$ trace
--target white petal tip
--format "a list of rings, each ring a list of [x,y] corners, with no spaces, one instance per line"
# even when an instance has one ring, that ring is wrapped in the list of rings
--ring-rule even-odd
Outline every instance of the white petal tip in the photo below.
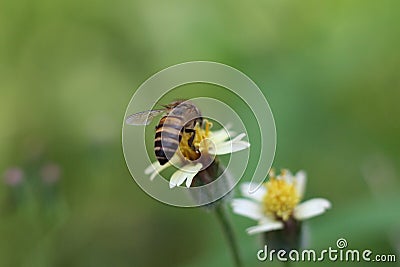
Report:
[[[155,171],[155,167],[154,169],[153,165],[151,165],[145,169],[144,172],[145,175],[148,175]]]
[[[303,220],[307,219],[323,214],[326,210],[331,208],[332,206],[331,202],[329,200],[321,198],[316,198],[304,202],[300,204],[295,208],[294,213],[295,218],[299,220]]]
[[[265,223],[260,225],[247,228],[246,231],[249,235],[252,235],[264,232],[279,230],[283,228],[283,224],[282,222],[274,221],[276,222],[271,222]]]
[[[240,140],[246,136],[246,133],[242,133],[240,134],[233,139],[239,141]]]
[[[153,181],[156,176],[156,175],[159,173],[155,172],[150,176],[150,181]]]

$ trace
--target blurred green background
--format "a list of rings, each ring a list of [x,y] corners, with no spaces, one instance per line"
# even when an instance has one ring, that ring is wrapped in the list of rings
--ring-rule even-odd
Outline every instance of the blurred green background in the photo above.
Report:
[[[337,238],[346,237],[350,248],[371,249],[375,253],[396,254],[399,263],[400,235],[400,167],[400,74],[400,3],[396,1],[196,1],[101,1],[0,0],[0,170],[3,176],[0,188],[0,266],[231,266],[231,259],[216,219],[201,209],[187,209],[171,207],[160,203],[145,194],[133,181],[125,165],[121,145],[121,127],[126,107],[136,88],[152,74],[170,65],[193,60],[208,60],[222,62],[243,71],[259,85],[270,104],[276,121],[278,142],[274,167],[307,170],[309,178],[306,198],[321,196],[332,200],[333,208],[323,216],[307,221],[311,236],[309,248],[335,247]],[[256,251],[262,247],[257,237],[245,235],[244,229],[255,222],[232,214],[244,258],[248,266],[268,265],[257,262]],[[384,266],[397,266],[394,262]]]

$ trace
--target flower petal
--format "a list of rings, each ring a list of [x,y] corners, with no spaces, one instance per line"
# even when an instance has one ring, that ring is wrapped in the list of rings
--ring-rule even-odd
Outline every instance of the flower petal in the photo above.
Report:
[[[228,154],[248,148],[251,144],[245,141],[241,141],[242,138],[246,136],[246,135],[247,134],[243,133],[234,138],[234,139],[221,143],[214,142],[214,146],[209,148],[209,153],[216,155],[221,155]]]
[[[328,209],[331,208],[331,204],[328,200],[321,198],[316,198],[304,202],[298,205],[294,210],[294,217],[298,220],[304,220],[313,217],[317,216],[323,213]]]
[[[200,171],[203,166],[201,163],[197,163],[194,167],[193,165],[192,171],[188,176],[186,182],[186,187],[189,188],[191,184],[193,179],[198,172]]]
[[[264,216],[261,209],[261,208],[262,207],[253,201],[246,199],[233,199],[232,204],[233,212],[240,215],[250,218],[250,219],[259,220]]]
[[[282,222],[278,221],[268,221],[266,222],[265,222],[260,225],[255,226],[247,228],[246,230],[248,234],[252,235],[255,234],[265,232],[276,230],[283,229],[284,226]]]
[[[294,176],[293,175],[290,171],[291,170],[286,169],[282,169],[284,170],[281,170],[281,174],[277,176],[277,179],[279,179],[283,180],[288,183],[291,184],[292,184],[294,180]]]
[[[244,197],[247,197],[256,200],[256,201],[261,202],[267,191],[266,187],[262,185],[256,191],[252,193],[250,193],[250,186],[253,184],[255,187],[258,186],[253,183],[250,182],[245,182],[240,185],[240,189],[241,193]]]
[[[144,172],[147,175],[151,174],[153,172],[161,167],[160,163],[157,161],[154,162],[147,167]]]
[[[151,174],[150,179],[150,180],[154,180],[155,176],[162,171],[167,168],[173,165],[176,166],[180,166],[181,164],[181,159],[178,153],[175,153],[171,159],[166,163],[163,165],[159,165],[161,164],[157,161],[154,162],[149,166],[145,169],[144,173],[147,175]]]
[[[213,132],[211,132],[209,139],[215,143],[221,143],[223,142],[231,136],[235,135],[236,133],[234,132],[229,130],[231,127],[231,125],[228,125],[223,128],[217,131]]]
[[[233,139],[232,138],[232,142],[237,142],[244,138],[246,135],[246,133],[242,133],[240,134]]]
[[[175,171],[171,177],[169,183],[170,188],[181,185],[183,183],[187,176],[186,173],[179,169],[180,170]]]
[[[174,172],[175,173],[171,176],[169,185],[171,189],[172,188],[176,186],[180,186],[187,179],[186,186],[189,187],[194,177],[199,171],[202,167],[202,164],[198,163],[194,165],[190,164],[186,165]]]
[[[231,153],[239,151],[246,149],[250,147],[250,143],[246,141],[237,141],[232,143],[232,149]]]
[[[234,142],[233,144],[233,141],[228,141],[221,144],[216,144],[214,149],[212,146],[209,151],[209,153],[216,155],[221,155],[228,154],[246,149],[247,148],[250,146],[250,143],[243,141]]]
[[[154,162],[149,166],[145,169],[145,174],[147,175],[151,174],[150,177],[151,182],[153,179],[154,181],[155,176],[163,170],[172,165],[171,164],[170,162],[165,163],[167,164],[162,165],[157,161],[155,162]]]
[[[295,176],[295,185],[297,192],[301,199],[304,195],[305,189],[307,179],[305,171],[301,171],[303,170],[299,171],[298,171]]]

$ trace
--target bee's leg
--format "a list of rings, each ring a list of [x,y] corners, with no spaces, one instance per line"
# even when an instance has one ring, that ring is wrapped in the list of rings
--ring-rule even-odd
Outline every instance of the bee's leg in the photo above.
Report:
[[[185,128],[185,133],[192,133],[192,135],[188,140],[188,144],[194,151],[198,151],[197,150],[194,146],[193,142],[195,137],[195,131],[196,130],[192,129]]]

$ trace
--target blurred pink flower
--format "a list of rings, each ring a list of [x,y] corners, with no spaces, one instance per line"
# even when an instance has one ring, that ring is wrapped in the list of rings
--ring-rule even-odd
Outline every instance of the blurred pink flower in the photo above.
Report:
[[[24,177],[24,173],[22,169],[17,167],[11,167],[4,172],[4,183],[10,186],[16,186],[20,185],[23,181]]]

